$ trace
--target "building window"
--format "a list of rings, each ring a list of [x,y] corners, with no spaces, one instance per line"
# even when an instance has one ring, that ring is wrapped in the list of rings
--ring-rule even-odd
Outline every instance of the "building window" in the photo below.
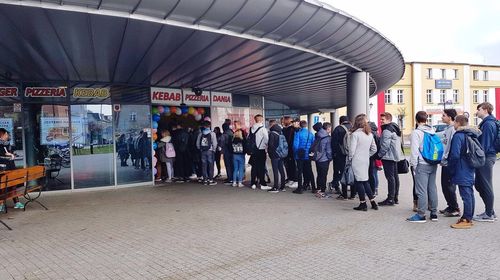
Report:
[[[385,104],[391,104],[391,90],[386,90],[385,95]]]
[[[459,91],[457,90],[453,90],[453,103],[457,104],[458,102],[459,104],[458,99]]]
[[[479,80],[478,70],[473,70],[473,80]]]
[[[397,100],[398,104],[400,104],[404,103],[403,94],[403,90],[397,90]]]
[[[484,90],[483,93],[483,102],[489,102],[488,95],[488,90]]]
[[[432,126],[432,115],[428,115],[427,122],[427,124]]]
[[[440,90],[439,103],[445,103],[446,101],[446,91],[444,90]]]
[[[135,112],[131,112],[130,115],[130,121],[133,122],[137,121],[137,113]]]
[[[484,81],[488,81],[488,71],[484,71],[483,76],[484,80],[483,78]]]
[[[427,90],[426,91],[426,100],[427,104],[431,104],[433,103],[432,100],[432,91],[433,90],[429,89]]]
[[[441,69],[441,77],[442,79],[446,79],[446,69]]]
[[[433,78],[432,73],[432,68],[427,68],[427,79],[432,79]]]
[[[458,69],[454,69],[453,72],[454,70],[454,79],[457,80],[458,78]]]
[[[475,104],[479,103],[478,100],[478,90],[474,90],[473,93],[473,103],[477,103]]]

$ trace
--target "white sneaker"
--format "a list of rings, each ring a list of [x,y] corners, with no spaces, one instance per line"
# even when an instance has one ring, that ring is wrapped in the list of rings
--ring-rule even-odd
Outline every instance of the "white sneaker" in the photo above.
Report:
[[[232,185],[232,187],[236,187],[239,185],[235,182],[233,182]]]
[[[250,187],[255,190],[256,189],[256,185],[254,184]]]
[[[240,181],[237,185],[239,188],[244,187],[243,183],[241,182]]]
[[[293,181],[289,181],[284,185],[287,187],[289,187],[292,183],[293,185]]]
[[[260,189],[261,187],[261,190],[267,191],[272,189],[272,187],[268,186],[261,185]]]
[[[294,189],[298,188],[298,182],[291,182],[293,183],[288,186],[288,187],[292,189]]]
[[[197,180],[197,175],[196,174],[192,174],[189,178],[191,180]]]

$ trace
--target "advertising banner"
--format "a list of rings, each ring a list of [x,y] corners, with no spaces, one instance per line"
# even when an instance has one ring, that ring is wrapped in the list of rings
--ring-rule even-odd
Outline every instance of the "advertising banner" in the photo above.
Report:
[[[77,87],[73,89],[72,97],[75,98],[89,98],[106,99],[110,96],[110,92],[109,88],[79,88]]]
[[[64,145],[68,144],[69,138],[69,121],[67,117],[40,117],[40,125],[41,145]]]
[[[28,87],[26,88],[25,89],[25,97],[37,97],[41,98],[50,97],[66,97],[66,88],[62,87],[53,88],[49,87]]]
[[[85,130],[86,124],[83,119],[82,117],[72,115],[71,118],[72,134],[73,144],[80,144],[85,145],[86,141],[86,134]]]
[[[207,91],[202,93],[199,97],[193,92],[189,89],[183,89],[184,97],[184,103],[188,106],[210,106],[210,92]]]
[[[182,103],[182,91],[179,89],[166,88],[162,88],[152,87],[151,90],[151,103],[156,104],[178,106]]]
[[[5,129],[9,132],[10,136],[10,144],[13,145],[14,145],[13,120],[12,118],[0,118],[0,127]]]
[[[212,92],[212,98],[211,96],[212,102],[212,106],[223,107],[232,107],[232,94],[230,93],[216,92]]]
[[[0,97],[17,97],[18,95],[18,88],[14,87],[0,87]]]

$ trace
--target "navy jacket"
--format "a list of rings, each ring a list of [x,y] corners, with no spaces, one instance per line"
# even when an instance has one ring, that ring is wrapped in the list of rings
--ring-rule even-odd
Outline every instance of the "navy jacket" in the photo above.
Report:
[[[333,157],[347,157],[341,153],[341,146],[343,143],[344,137],[346,133],[346,130],[339,125],[332,131],[331,139],[332,151]],[[348,130],[350,130],[352,126],[349,122],[345,122],[341,124],[345,126],[346,126]]]
[[[482,133],[479,137],[479,141],[481,144],[486,155],[487,156],[496,156],[495,143],[496,136],[497,134],[496,119],[493,115],[489,115],[480,123],[479,128]]]
[[[278,154],[277,153],[277,149],[279,145],[279,135],[282,134],[282,129],[277,123],[270,128],[268,146],[268,152],[269,156],[271,159],[275,159],[279,158]]]
[[[448,169],[451,176],[451,180],[452,184],[464,186],[472,186],[474,182],[475,169],[468,164],[463,156],[465,152],[466,146],[466,135],[472,137],[476,138],[480,137],[481,133],[479,129],[472,127],[459,127],[452,138],[450,150],[448,157]]]

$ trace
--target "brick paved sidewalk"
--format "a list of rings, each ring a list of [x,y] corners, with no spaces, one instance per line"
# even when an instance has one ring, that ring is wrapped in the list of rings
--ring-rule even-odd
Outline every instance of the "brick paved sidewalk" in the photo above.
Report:
[[[362,213],[351,210],[358,201],[319,200],[311,194],[295,195],[290,192],[274,194],[219,185],[211,187],[189,184],[131,188],[85,192],[46,194],[41,199],[51,210],[45,211],[35,204],[25,212],[13,210],[1,217],[15,230],[0,229],[0,279],[358,279],[362,278],[385,279],[500,279],[500,222],[488,224],[476,224],[472,230],[453,230],[449,226],[456,219],[440,217],[437,223],[411,224],[404,221],[411,213],[411,179],[402,178],[400,206]],[[477,197],[476,213],[484,209],[481,199]],[[445,205],[441,195],[440,210]],[[500,172],[500,163],[495,170]],[[500,202],[497,195],[497,209]]]

